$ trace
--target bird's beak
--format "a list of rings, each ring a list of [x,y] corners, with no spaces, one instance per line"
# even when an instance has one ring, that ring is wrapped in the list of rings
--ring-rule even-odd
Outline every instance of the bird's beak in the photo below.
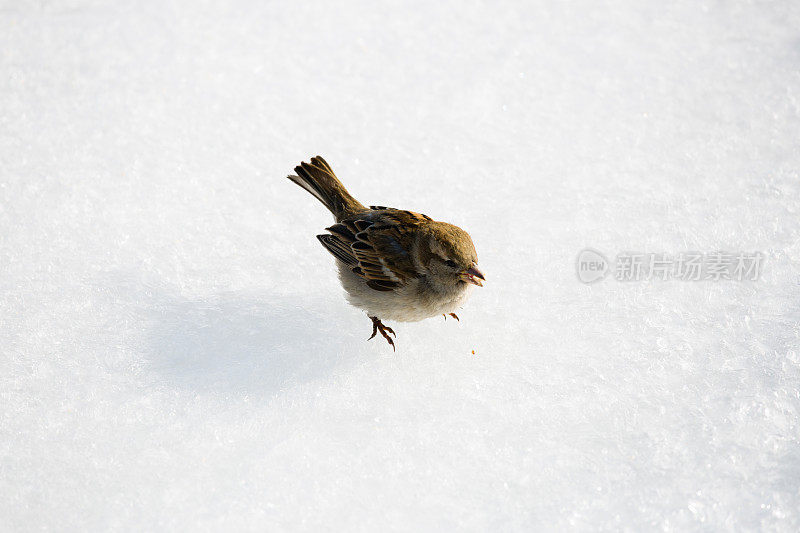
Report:
[[[477,267],[474,263],[471,267],[465,270],[461,273],[462,278],[467,282],[482,287],[483,285],[482,281],[485,281],[485,278],[483,274]]]

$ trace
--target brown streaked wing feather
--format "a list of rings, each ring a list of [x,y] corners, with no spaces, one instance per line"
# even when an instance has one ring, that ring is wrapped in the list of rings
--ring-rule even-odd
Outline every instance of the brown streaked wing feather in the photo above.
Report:
[[[375,256],[383,260],[383,264],[398,278],[403,282],[420,276],[410,254],[412,247],[414,235],[413,229],[406,226],[391,226],[385,227],[371,228],[367,231]]]
[[[380,289],[377,283],[370,285],[375,290],[386,290],[386,282],[399,286],[411,279],[419,277],[419,273],[410,254],[416,230],[420,224],[425,222],[426,218],[422,215],[415,213],[393,209],[386,209],[383,213],[371,218],[371,224],[356,235],[360,239],[359,244],[353,248],[361,266],[364,262],[385,267],[388,273],[381,268],[381,276],[375,276],[369,271],[365,272],[368,278],[377,282],[381,282]],[[364,247],[360,242],[366,242],[370,247]],[[356,222],[355,226],[362,226]]]
[[[361,215],[350,217],[328,228],[332,234],[317,236],[329,252],[346,264],[353,267],[352,271],[366,280],[367,286],[378,291],[390,291],[399,287],[404,283],[419,276],[410,253],[416,229],[431,218],[417,213],[392,209],[385,209],[380,213],[375,213],[368,217]]]
[[[338,235],[326,234],[316,235],[319,240],[331,254],[341,261],[348,265],[354,266],[358,265],[358,261],[349,245]]]
[[[389,291],[393,290],[399,286],[399,283],[395,282],[388,282],[376,280],[367,280],[367,286],[375,290],[382,291]]]
[[[358,231],[361,232],[373,225],[373,221],[363,220],[359,219],[354,221],[354,224]]]
[[[343,238],[348,243],[355,241],[355,235],[346,225],[342,224],[334,224],[333,226],[326,228],[330,232]]]

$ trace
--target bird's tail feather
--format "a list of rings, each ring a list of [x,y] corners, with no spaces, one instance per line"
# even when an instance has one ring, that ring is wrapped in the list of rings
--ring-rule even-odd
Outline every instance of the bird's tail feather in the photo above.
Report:
[[[321,156],[311,157],[311,163],[303,162],[294,169],[297,175],[288,175],[289,179],[303,188],[315,197],[333,213],[337,221],[351,214],[368,209],[352,197],[333,172],[329,164]]]

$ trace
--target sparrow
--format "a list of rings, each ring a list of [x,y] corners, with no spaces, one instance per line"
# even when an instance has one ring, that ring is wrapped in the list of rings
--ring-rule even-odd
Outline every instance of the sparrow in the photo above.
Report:
[[[454,225],[434,220],[428,216],[410,211],[380,206],[364,206],[348,192],[323,157],[315,156],[308,163],[302,162],[288,178],[319,200],[334,216],[335,224],[327,228],[328,233],[317,235],[318,240],[335,257],[340,280],[350,304],[365,311],[372,322],[372,340],[379,331],[395,351],[395,344],[390,334],[396,336],[393,329],[383,324],[382,320],[406,322],[422,320],[440,314],[458,319],[455,310],[465,303],[474,286],[482,286],[485,279],[477,264],[477,254],[469,233]]]

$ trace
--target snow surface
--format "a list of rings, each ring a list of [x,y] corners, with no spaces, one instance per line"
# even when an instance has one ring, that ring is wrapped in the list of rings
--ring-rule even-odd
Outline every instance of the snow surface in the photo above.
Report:
[[[796,2],[639,1],[501,2],[119,2],[69,0],[62,2],[4,2],[0,15],[0,530],[508,530],[551,529],[710,530],[800,530],[800,5]],[[319,153],[326,157],[356,197],[366,203],[409,208],[462,226],[473,235],[488,280],[455,320],[399,324],[396,355],[380,339],[369,342],[370,321],[344,302],[332,259],[314,237],[331,219],[312,197],[283,178],[299,161]],[[574,258],[587,245],[605,252],[762,251],[767,258],[757,282],[577,282]]]

